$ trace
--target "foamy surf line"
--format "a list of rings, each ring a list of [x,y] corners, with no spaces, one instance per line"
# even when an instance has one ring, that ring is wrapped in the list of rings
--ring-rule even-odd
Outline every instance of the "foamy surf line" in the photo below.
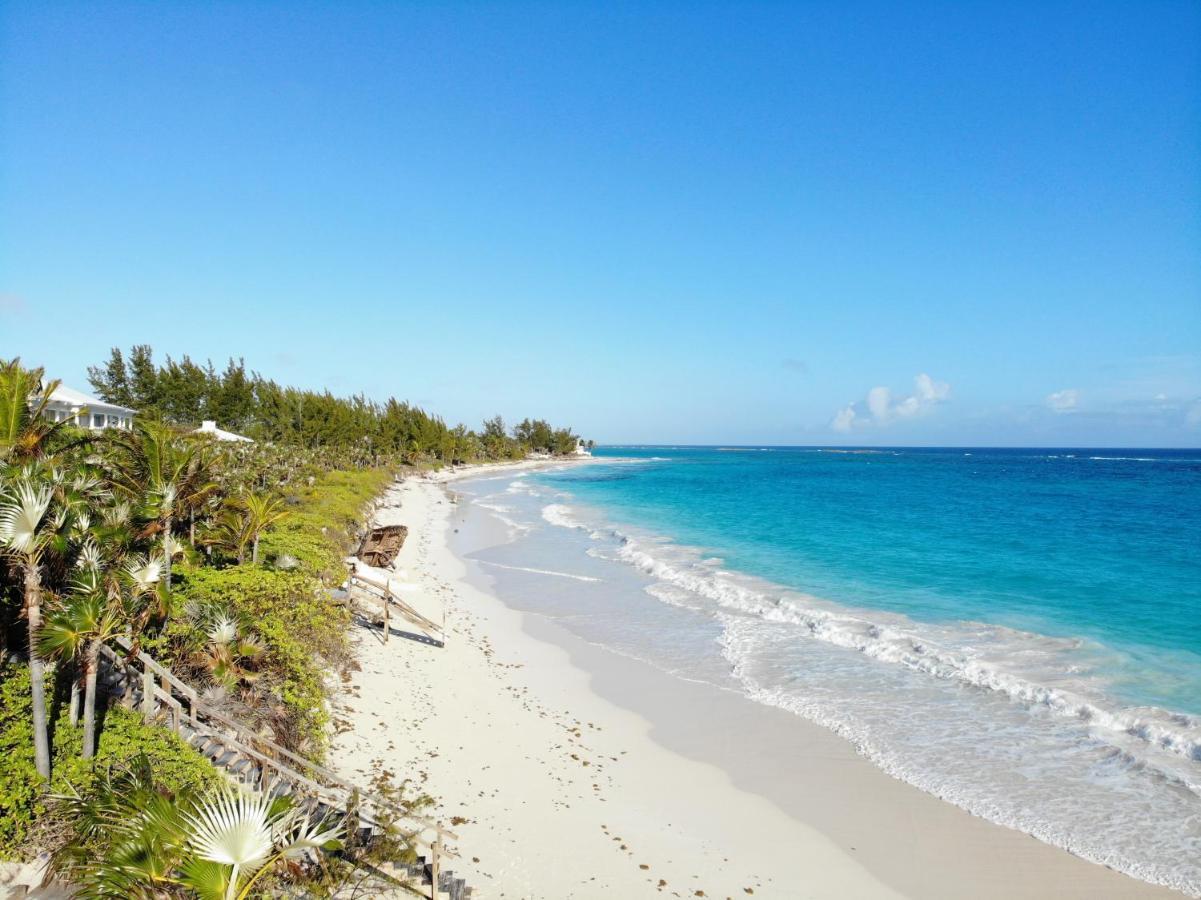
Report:
[[[801,625],[815,639],[941,679],[954,680],[979,689],[1000,693],[1019,703],[1043,708],[1071,720],[1088,722],[1103,733],[1110,732],[1124,740],[1131,737],[1192,763],[1201,758],[1201,725],[1191,716],[1145,706],[1135,711],[1109,709],[1093,698],[1066,689],[1044,686],[1006,668],[998,662],[971,656],[961,650],[944,646],[932,635],[922,633],[921,624],[890,613],[891,622],[874,620],[830,604],[819,606],[803,604],[797,591],[746,576],[741,584],[732,573],[712,570],[698,551],[677,544],[658,544],[654,549],[678,553],[682,559],[669,561],[646,550],[642,542],[616,527],[595,531],[581,521],[575,508],[562,504],[550,504],[542,508],[542,519],[556,526],[610,535],[620,541],[615,557],[662,582],[712,601],[724,609],[750,614],[765,621]],[[1006,650],[1027,650],[1038,645],[1052,646],[1059,652],[1068,652],[1079,644],[1071,639],[1055,639],[982,623],[962,623],[974,632],[988,634],[996,656],[1006,656]],[[1164,772],[1201,794],[1201,782],[1178,771]],[[658,599],[680,606],[679,599],[667,600],[661,591],[647,591]]]
[[[957,648],[945,647],[931,635],[922,633],[921,624],[898,617],[899,623],[888,624],[859,615],[802,604],[797,593],[780,586],[764,589],[739,583],[725,573],[668,562],[646,551],[637,540],[623,534],[618,557],[653,577],[715,602],[721,608],[756,616],[765,621],[802,626],[815,639],[939,679],[957,681],[974,688],[999,694],[1028,707],[1039,707],[1072,721],[1088,723],[1099,737],[1129,753],[1131,737],[1145,744],[1148,750],[1162,751],[1190,764],[1201,758],[1201,727],[1193,717],[1157,708],[1113,709],[1100,700],[1065,688],[1044,686],[1006,668],[998,659],[1049,642],[1045,637],[977,623],[963,623],[987,634],[994,659],[984,659]],[[1197,794],[1201,794],[1201,773],[1191,771],[1192,766],[1165,765],[1165,759],[1143,759]],[[577,528],[585,527],[561,510],[554,516],[557,524]],[[1077,643],[1066,639],[1059,651],[1065,652]]]
[[[1024,765],[1017,760],[991,760],[992,770],[967,792],[950,788],[942,774],[922,767],[920,757],[901,756],[874,745],[835,708],[819,710],[787,683],[768,687],[749,677],[738,646],[725,642],[723,649],[748,697],[762,704],[780,707],[825,726],[847,738],[883,770],[964,809],[1140,879],[1201,896],[1201,868],[1194,864],[1196,845],[1186,824],[1201,792],[1201,725],[1195,717],[1153,707],[1126,707],[1086,680],[1041,682],[1040,674],[1068,671],[1083,642],[971,622],[935,627],[895,613],[845,608],[751,576],[713,569],[700,550],[663,540],[632,536],[632,529],[610,525],[598,510],[555,502],[539,507],[542,520],[552,525],[589,534],[594,542],[587,555],[629,565],[672,589],[648,588],[646,593],[666,604],[702,609],[706,600],[718,618],[734,615],[750,628],[798,626],[806,637],[942,684],[953,683],[1006,700],[1013,710],[1028,710],[1030,729],[1040,729],[1047,713],[1085,741],[1108,744],[1111,763],[1125,782],[1109,801],[1085,800],[1089,826],[1084,828],[1063,818],[1062,808],[1010,810],[988,800],[989,777]],[[1102,823],[1106,816],[1123,823],[1122,797],[1148,778],[1186,792],[1172,799],[1162,828],[1176,832],[1142,854],[1139,839],[1154,844],[1158,836],[1125,837],[1111,843],[1116,825]],[[973,727],[965,721],[949,725],[961,731]],[[1153,823],[1129,823],[1141,833]],[[1072,777],[1089,778],[1087,770],[1080,769]],[[1060,765],[1069,765],[1067,749]],[[1179,867],[1164,860],[1181,859]]]
[[[479,564],[501,569],[570,579],[583,582],[598,583],[603,579],[590,576],[529,567],[507,565],[478,559]]]

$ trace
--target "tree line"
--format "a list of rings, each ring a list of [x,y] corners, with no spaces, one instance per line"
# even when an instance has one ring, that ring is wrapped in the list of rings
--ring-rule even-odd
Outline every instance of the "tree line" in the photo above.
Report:
[[[319,820],[290,798],[233,789],[201,754],[108,698],[99,678],[103,656],[119,645],[146,651],[204,692],[205,702],[242,721],[248,729],[296,752],[319,756],[326,737],[329,667],[344,648],[351,613],[332,602],[324,583],[341,577],[353,521],[364,501],[394,477],[390,467],[337,470],[348,454],[327,448],[216,442],[150,416],[139,416],[132,428],[88,433],[48,413],[58,382],[13,360],[0,360],[0,757],[0,859],[48,854],[52,872],[82,897],[246,897],[269,869],[297,884],[334,885],[351,877],[354,864],[314,853],[339,850],[347,825],[336,816]],[[220,857],[203,848],[221,845]]]
[[[510,430],[499,415],[485,421],[477,432],[461,424],[450,428],[442,418],[394,397],[381,404],[358,394],[347,398],[286,386],[246,369],[243,359],[231,360],[219,371],[210,360],[201,366],[186,355],[179,360],[169,357],[159,366],[149,345],[134,345],[127,354],[114,347],[106,363],[88,368],[89,381],[100,398],[178,426],[195,426],[207,419],[216,421],[219,426],[259,440],[294,446],[351,450],[365,462],[377,463],[386,458],[431,459],[445,463],[520,458],[533,451],[564,455],[575,450],[579,437],[568,427],[555,427],[544,420],[527,418]]]

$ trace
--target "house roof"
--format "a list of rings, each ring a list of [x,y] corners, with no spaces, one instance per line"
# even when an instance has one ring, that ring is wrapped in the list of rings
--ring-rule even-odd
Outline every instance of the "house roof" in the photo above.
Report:
[[[61,384],[50,393],[50,400],[64,403],[74,406],[95,409],[113,410],[132,414],[136,413],[136,410],[101,400]]]
[[[204,420],[201,427],[196,429],[194,433],[208,435],[222,441],[245,442],[251,443],[255,442],[251,438],[221,429],[217,427],[215,421],[209,420]]]

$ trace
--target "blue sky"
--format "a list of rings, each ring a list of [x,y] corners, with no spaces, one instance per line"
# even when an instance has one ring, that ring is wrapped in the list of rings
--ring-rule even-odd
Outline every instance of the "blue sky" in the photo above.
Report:
[[[282,383],[411,399],[456,421],[541,414],[606,442],[1201,446],[1201,7],[1195,3],[673,4],[1,4],[0,9],[0,357],[18,355],[85,389],[85,367],[134,342],[219,363],[231,355]]]

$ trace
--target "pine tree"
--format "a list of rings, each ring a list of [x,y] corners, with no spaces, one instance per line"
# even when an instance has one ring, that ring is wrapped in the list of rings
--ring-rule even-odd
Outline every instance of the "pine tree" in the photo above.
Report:
[[[122,352],[119,348],[113,347],[108,362],[103,366],[88,366],[88,380],[101,399],[107,402],[131,408],[134,403],[125,362]]]

